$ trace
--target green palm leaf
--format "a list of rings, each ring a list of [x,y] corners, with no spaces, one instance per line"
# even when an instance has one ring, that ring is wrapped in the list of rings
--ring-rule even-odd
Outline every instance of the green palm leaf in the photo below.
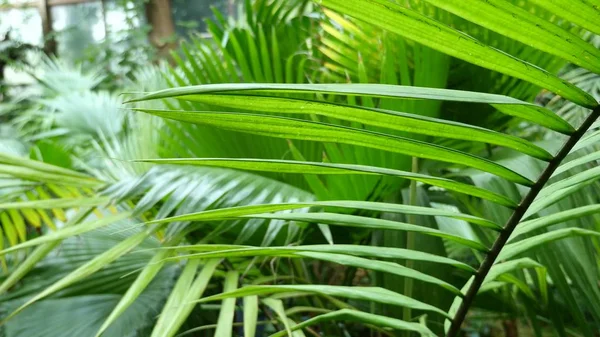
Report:
[[[45,302],[53,294],[102,283],[86,283],[87,278],[121,261],[155,234],[166,242],[158,251],[147,252],[139,275],[94,332],[107,332],[135,306],[163,267],[175,261],[184,265],[151,335],[174,336],[197,309],[216,322],[216,336],[231,336],[234,329],[236,298],[244,298],[246,334],[257,335],[259,308],[282,323],[278,336],[319,323],[324,335],[350,334],[352,327],[327,321],[341,320],[429,335],[457,336],[477,296],[517,296],[510,309],[528,309],[531,321],[537,321],[533,311],[555,305],[568,314],[584,336],[593,336],[593,322],[600,319],[596,244],[588,239],[599,237],[595,221],[599,200],[592,191],[598,184],[596,130],[600,107],[591,93],[537,65],[556,70],[556,56],[598,73],[598,49],[580,38],[581,29],[565,29],[572,23],[597,34],[598,8],[588,0],[560,1],[445,1],[320,0],[329,21],[315,25],[312,5],[288,6],[284,1],[250,1],[237,24],[220,17],[208,24],[215,45],[192,39],[173,58],[178,67],[165,72],[167,80],[174,88],[152,92],[131,100],[135,118],[159,121],[148,149],[123,156],[119,138],[139,150],[135,136],[119,135],[96,144],[111,157],[140,160],[109,165],[94,172],[109,171],[111,166],[144,168],[118,183],[107,183],[118,169],[98,179],[32,161],[0,156],[0,174],[21,180],[45,183],[56,199],[42,189],[38,199],[1,199],[3,232],[12,247],[0,251],[0,255],[38,245],[43,245],[7,284],[13,284],[60,241],[106,229],[115,221],[135,218],[136,228],[150,225],[47,283],[17,307],[17,317]],[[124,210],[116,215],[82,222],[27,241],[24,220],[27,208],[54,209],[103,205],[110,201]],[[582,107],[577,119],[512,97],[529,98],[534,87],[544,88]],[[480,88],[513,96],[441,88],[476,87],[477,78],[461,85],[461,76],[472,77],[478,66],[489,70],[480,77],[496,81]],[[316,308],[319,315],[306,319],[297,311],[284,309],[289,302],[296,308]],[[58,185],[87,191],[78,195],[61,194]],[[223,293],[216,293],[208,284],[224,277]],[[315,26],[323,29],[315,49],[311,37]],[[221,301],[218,318],[209,311],[211,301]],[[265,172],[282,182],[238,171]],[[288,83],[210,84],[228,81]],[[323,84],[322,79],[365,84]],[[561,319],[554,320],[559,334],[566,335]],[[577,295],[589,299],[591,304],[579,305]],[[487,108],[482,119],[472,112]],[[552,13],[571,21],[558,23]],[[99,198],[89,190],[104,188]],[[168,164],[147,168],[147,164]],[[393,242],[394,247],[377,246]]]
[[[351,128],[287,118],[270,116],[235,113],[189,112],[182,112],[162,110],[145,110],[140,110],[156,116],[187,122],[191,122],[220,127],[230,130],[246,132],[254,134],[274,137],[356,145],[423,158],[438,160],[451,163],[467,165],[505,178],[518,183],[529,186],[533,183],[528,179],[515,172],[476,156],[450,149],[407,138],[370,132]]]
[[[553,0],[549,1],[533,0],[535,4],[544,8],[576,24],[597,34],[600,34],[600,26],[598,26],[598,18],[600,18],[600,12],[597,5],[593,5],[592,2],[579,0],[580,1]]]
[[[491,48],[464,34],[427,17],[415,11],[398,5],[390,4],[382,0],[354,0],[350,1],[332,0],[322,0],[321,3],[325,6],[343,13],[352,15],[360,19],[410,39],[447,54],[467,61],[538,85],[554,92],[578,104],[592,108],[599,104],[592,97],[568,83],[532,65]]]
[[[353,226],[366,227],[374,229],[400,229],[434,235],[439,235],[448,240],[452,240],[469,246],[476,249],[480,249],[484,247],[478,243],[434,230],[423,227],[415,226],[400,222],[358,217],[347,215],[328,213],[305,213],[301,214],[259,214],[245,215],[241,217],[254,217],[272,219],[281,219],[289,221],[299,221],[321,223],[325,223],[331,225]],[[256,118],[252,123],[248,121],[248,127],[241,127],[237,130],[242,130],[248,132],[266,134],[277,137],[330,141],[336,138],[327,138],[318,136],[323,138],[315,138],[317,133],[305,133],[307,126],[314,123],[301,122],[295,126],[297,131],[293,135],[290,127],[290,131],[281,131],[284,129],[279,129],[281,118],[261,115],[250,115],[235,113],[237,114],[229,114],[236,118],[227,118],[227,124],[219,122],[212,124],[226,128],[237,128],[238,123],[246,123],[245,116],[253,116],[250,118]],[[304,164],[298,164],[281,161],[247,160],[234,160],[196,159],[194,160],[167,160],[162,162],[167,163],[178,163],[216,165],[227,167],[243,168],[244,169],[273,170],[277,167],[289,170]],[[537,237],[520,242],[507,245],[500,256],[500,259],[509,259],[523,252],[532,250],[536,246],[542,245],[548,242],[575,235],[597,235],[597,233],[590,231],[573,229],[569,229],[564,231],[557,231],[545,236]],[[517,217],[517,221],[513,220],[509,221],[508,225],[512,230],[531,205],[534,209],[542,206],[536,206],[532,203],[537,195],[543,196],[557,189],[579,184],[596,176],[592,173],[588,173],[580,179],[575,179],[573,183],[566,181],[561,181],[557,187],[549,187],[549,191],[545,192],[541,188],[540,181],[531,189],[530,196],[531,199],[527,205],[521,204],[513,215],[513,218]],[[182,118],[188,121],[200,123],[211,123],[212,119],[219,119],[220,114],[204,113],[198,113],[198,117],[194,117],[193,113],[179,114],[173,112],[163,113],[162,114],[170,118]],[[543,174],[541,179],[545,183],[549,178],[560,162],[570,151],[571,147],[567,147],[562,149],[557,156],[550,161],[550,173]],[[583,133],[595,118],[594,116],[586,121],[587,125],[585,125],[572,135],[571,141],[573,147],[583,135]],[[277,99],[280,104],[289,104],[291,109],[302,110],[302,104],[296,104],[301,101],[293,101],[282,99]],[[467,292],[466,299],[456,307],[458,317],[472,299],[472,295]],[[197,101],[210,102],[227,102],[224,95],[222,101],[211,92],[205,101],[203,98],[193,98]],[[206,92],[200,87],[186,92],[189,94],[193,92],[200,97]],[[482,279],[477,279],[482,276],[477,276],[472,284],[478,284],[477,288],[472,286],[468,289],[475,289],[479,290],[482,284]],[[198,220],[207,217],[206,219],[211,219],[209,214],[200,214],[190,217]],[[280,210],[282,205],[277,205],[272,208],[262,206],[254,210],[258,211],[262,208],[273,210]],[[503,232],[500,236],[500,241],[496,241],[496,245],[500,242],[504,242],[508,239]],[[234,108],[244,108],[240,105],[236,104],[234,100],[232,103],[222,103],[228,106],[232,104]],[[267,107],[260,112],[270,113],[276,111]],[[347,129],[354,135],[358,135],[360,131],[356,129]],[[352,263],[357,266],[366,266],[355,260]],[[373,134],[373,137],[389,137],[382,134]],[[493,264],[488,266],[484,264],[486,271],[492,269]],[[256,98],[252,96],[248,96],[248,101],[251,102]],[[492,248],[492,255],[501,252]],[[307,171],[313,173],[324,173],[317,170]],[[239,292],[241,293],[234,296],[247,296],[248,294]],[[222,216],[226,216],[229,211],[223,210]],[[377,270],[378,266],[374,263],[372,269]],[[214,253],[206,256],[228,256],[226,255],[214,255]],[[256,295],[261,293],[252,293],[249,295]],[[352,108],[348,107],[348,114]],[[423,279],[416,274],[418,279]],[[148,98],[154,98],[150,94]],[[334,117],[340,117],[339,113]],[[260,125],[266,125],[265,129]],[[423,147],[423,151],[426,151],[426,147]],[[235,209],[233,214],[239,211]],[[157,111],[150,111],[154,114]],[[391,302],[381,302],[389,304]],[[261,103],[266,100],[262,99]],[[471,139],[476,139],[476,136]],[[354,116],[355,114],[347,116]],[[344,263],[351,263],[347,261]]]

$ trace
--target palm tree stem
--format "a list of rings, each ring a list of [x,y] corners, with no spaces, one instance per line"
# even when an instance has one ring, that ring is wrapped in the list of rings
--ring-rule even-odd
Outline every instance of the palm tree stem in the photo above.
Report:
[[[465,317],[486,277],[509,238],[516,227],[520,222],[526,212],[557,168],[596,120],[600,117],[600,106],[597,106],[574,133],[570,137],[555,157],[550,161],[545,169],[515,210],[509,219],[480,266],[456,313],[446,337],[456,337],[460,331],[460,329]]]

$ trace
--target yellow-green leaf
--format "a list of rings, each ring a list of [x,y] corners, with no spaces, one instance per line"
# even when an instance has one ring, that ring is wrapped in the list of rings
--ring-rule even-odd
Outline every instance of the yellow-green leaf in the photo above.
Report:
[[[382,28],[449,55],[483,67],[509,75],[529,82],[554,92],[563,97],[585,107],[592,108],[598,105],[594,98],[574,85],[547,72],[540,68],[484,44],[468,35],[453,29],[414,10],[398,5],[386,0],[318,0],[324,6]]]

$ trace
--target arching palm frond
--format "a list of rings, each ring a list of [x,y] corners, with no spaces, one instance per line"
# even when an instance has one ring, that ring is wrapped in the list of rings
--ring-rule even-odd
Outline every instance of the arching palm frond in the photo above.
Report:
[[[553,223],[557,213],[547,214],[549,205],[598,179],[594,166],[570,177],[553,176],[570,152],[586,146],[593,133],[592,126],[600,114],[597,101],[581,89],[524,61],[489,47],[481,42],[419,13],[411,8],[377,0],[322,0],[323,5],[467,62],[546,88],[575,103],[591,110],[581,125],[572,126],[549,110],[509,97],[470,92],[411,87],[375,85],[315,85],[231,84],[176,88],[147,95],[138,100],[169,98],[230,106],[226,112],[203,111],[141,110],[160,117],[272,137],[342,144],[372,148],[423,159],[452,163],[454,172],[460,173],[467,167],[519,186],[524,198],[520,201],[506,202],[505,197],[488,187],[483,189],[456,180],[447,181],[436,175],[387,170],[377,167],[354,167],[333,162],[277,161],[262,159],[188,159],[182,163],[264,171],[279,171],[303,174],[355,174],[362,172],[395,175],[437,186],[457,194],[481,197],[481,191],[492,192],[487,201],[509,205],[508,217],[497,234],[490,232],[491,245],[448,232],[409,222],[400,222],[328,211],[296,214],[265,213],[288,206],[274,204],[242,210],[224,209],[217,213],[196,213],[183,217],[190,219],[238,218],[277,219],[355,228],[392,229],[440,237],[479,251],[483,259],[477,271],[466,284],[449,309],[435,306],[428,301],[411,298],[411,288],[404,288],[405,294],[375,287],[356,288],[326,285],[292,285],[231,287],[221,295],[202,298],[198,302],[223,300],[224,306],[228,298],[295,292],[332,296],[380,304],[406,307],[405,324],[412,319],[411,310],[446,318],[446,335],[455,337],[478,292],[486,289],[495,278],[507,271],[538,264],[514,260],[539,247],[562,238],[598,236],[598,231],[574,227],[560,228],[527,237],[511,238],[514,233],[538,229]],[[441,119],[426,119],[414,114],[404,114],[324,103],[299,105],[294,101],[285,102],[274,95],[282,92],[347,95],[404,99],[415,98],[491,104],[502,112],[525,120],[566,136],[558,149],[544,148],[525,140],[464,124],[458,124]],[[528,42],[533,31],[536,37],[534,47],[597,71],[599,57],[588,58],[583,55],[599,55],[598,50],[592,48],[577,36],[508,2],[472,1],[474,6],[484,6],[489,16],[476,16],[460,3],[428,1],[502,35],[507,22],[515,22],[509,37]],[[415,134],[428,134],[429,130],[436,136],[485,143],[516,151],[529,158],[534,158],[543,169],[535,172],[520,162],[515,166],[482,158],[477,154],[469,154],[411,138],[395,136],[390,132],[371,132],[337,123],[273,116],[270,109],[270,102],[277,102],[279,113],[290,115],[313,114]],[[244,253],[248,248],[227,249],[196,244],[186,257],[192,259],[210,259],[260,253]],[[361,316],[363,321],[385,326],[416,331],[414,326],[399,326],[382,311],[375,316]],[[595,29],[582,18],[599,13],[584,1],[576,1],[590,11],[574,22],[590,29]],[[238,107],[229,105],[237,99],[262,102],[238,111]],[[405,259],[417,258],[419,253],[415,247],[406,251]],[[268,254],[275,256],[284,252],[286,248],[273,248]],[[574,48],[583,52],[565,55],[562,51]],[[302,253],[311,251],[311,247],[296,247]],[[561,44],[548,34],[563,36]],[[573,219],[575,211],[568,211],[565,219]],[[175,164],[178,160],[164,160],[159,163]],[[344,252],[343,256],[352,259],[355,254]],[[430,331],[420,330],[421,335],[433,335]],[[582,328],[583,334],[591,336],[586,328]],[[451,190],[441,184],[453,184]],[[389,257],[384,251],[378,257]],[[373,270],[379,270],[372,259]],[[382,204],[390,209],[395,204]],[[160,221],[178,221],[174,218]],[[359,265],[358,261],[346,262]]]
[[[269,202],[275,200],[283,202],[309,202],[313,197],[308,193],[264,177],[220,169],[176,168],[152,168],[142,176],[124,180],[105,189],[101,198],[55,198],[45,202],[51,206],[65,205],[88,208],[75,215],[69,212],[67,224],[55,232],[17,244],[0,252],[3,257],[31,246],[38,246],[0,285],[1,292],[14,288],[5,295],[7,299],[5,310],[14,311],[14,325],[6,326],[11,335],[27,334],[34,326],[20,327],[19,322],[29,316],[75,303],[68,300],[44,299],[54,293],[66,295],[76,291],[80,305],[94,315],[96,320],[88,325],[77,325],[72,328],[95,333],[101,328],[118,335],[115,330],[133,332],[140,327],[120,325],[127,315],[140,315],[135,303],[145,302],[148,310],[161,307],[165,298],[145,298],[146,294],[156,282],[164,284],[170,280],[153,281],[169,269],[172,264],[164,264],[165,251],[147,249],[159,247],[157,237],[167,244],[177,244],[219,240],[244,244],[286,244],[298,238],[302,228],[277,219],[216,221],[207,227],[204,223],[183,220],[166,230],[154,228],[140,230],[140,222],[147,218],[156,219],[201,210]],[[92,205],[110,202],[120,205],[116,214],[97,219],[86,217]],[[85,251],[87,243],[78,242],[74,235],[109,237],[108,242],[100,240],[89,253]],[[61,264],[63,272],[50,271],[52,278],[43,278],[45,268],[52,268],[52,264]],[[121,290],[112,289],[108,292],[98,287],[98,279],[111,287],[122,283]],[[150,327],[155,316],[151,314],[138,323]],[[178,315],[179,325],[170,328],[176,331],[186,318]],[[149,272],[145,269],[137,276],[146,263],[153,271]],[[23,203],[14,203],[14,207],[24,208]],[[64,258],[72,260],[73,264],[64,264]],[[132,209],[127,205],[133,201],[137,205]],[[170,292],[163,287],[162,297]],[[55,318],[60,321],[66,319],[60,315]],[[65,332],[54,330],[59,336]],[[114,308],[116,314],[110,315]],[[69,243],[76,243],[72,248]]]
[[[599,103],[590,93],[533,64],[543,59],[528,58],[520,45],[513,50],[502,47],[511,39],[551,55],[596,72],[600,69],[600,51],[549,18],[555,15],[597,34],[599,11],[586,0],[529,1],[536,11],[526,11],[515,2],[500,0],[437,1],[319,0],[335,18],[380,31],[383,37],[425,47],[430,56],[446,60],[450,57],[489,71],[484,77],[498,79],[500,95],[463,87],[459,90],[403,85],[413,83],[333,84],[279,83],[217,84],[221,81],[271,82],[263,64],[273,63],[274,80],[282,63],[270,62],[260,48],[275,53],[274,43],[258,21],[286,25],[303,16],[300,11],[283,14],[283,1],[260,1],[241,28],[221,20],[213,35],[219,40],[216,56],[185,56],[170,78],[180,87],[153,92],[132,100],[134,117],[137,135],[158,133],[137,143],[134,131],[121,150],[108,139],[97,142],[110,158],[96,169],[107,176],[96,188],[118,208],[116,213],[99,219],[87,218],[87,208],[70,218],[69,226],[0,251],[1,256],[32,246],[40,246],[2,282],[2,292],[21,283],[28,271],[62,241],[107,230],[127,234],[58,277],[34,289],[5,294],[15,301],[5,324],[61,307],[62,294],[77,291],[124,261],[143,254],[143,262],[129,264],[125,272],[143,268],[121,283],[112,278],[106,283],[122,285],[111,312],[94,313],[94,324],[76,324],[72,328],[101,336],[152,326],[148,336],[173,336],[184,329],[189,316],[211,317],[216,324],[193,328],[194,332],[214,328],[216,335],[230,336],[240,323],[245,337],[268,333],[302,336],[302,330],[324,335],[369,334],[369,330],[389,334],[391,329],[426,336],[457,336],[476,299],[483,301],[513,286],[523,300],[506,311],[526,310],[530,320],[555,319],[558,335],[566,335],[565,326],[576,328],[583,336],[594,337],[594,324],[600,317],[597,301],[578,308],[575,295],[597,300],[598,251],[593,238],[600,236],[594,221],[598,210],[597,196],[577,193],[597,186],[597,120],[600,115]],[[497,110],[509,119],[541,129],[549,141],[539,142],[507,133],[505,127],[442,115],[439,102],[456,102],[456,114],[473,115],[480,109]],[[175,264],[182,266],[167,295],[148,305],[140,314],[162,309],[156,323],[149,318],[128,327],[121,322],[144,302],[160,274]],[[538,86],[582,107],[580,124],[527,101]],[[36,166],[35,179],[67,181],[72,173],[26,160],[25,165]],[[423,11],[426,4],[462,17],[464,21],[450,21]],[[498,35],[492,41],[464,27],[478,25]],[[311,190],[312,194],[275,180],[240,171],[260,172]],[[364,71],[357,68],[356,76],[377,75],[365,55]],[[377,235],[403,243],[393,247],[379,245]],[[570,313],[566,323],[556,317],[555,306]],[[108,307],[82,295],[78,303]],[[383,153],[404,165],[389,165],[378,154]],[[262,308],[268,321],[265,330],[258,329]],[[207,81],[218,68],[226,76]],[[431,111],[410,110],[424,102]],[[195,53],[208,54],[207,45],[199,45]],[[469,145],[457,149],[450,140]],[[140,159],[134,164],[113,159]]]

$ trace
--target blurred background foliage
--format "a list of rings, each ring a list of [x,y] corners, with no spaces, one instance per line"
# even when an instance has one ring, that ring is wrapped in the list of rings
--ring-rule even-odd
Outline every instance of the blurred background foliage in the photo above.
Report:
[[[396,178],[359,175],[312,176],[281,173],[249,173],[227,169],[190,166],[151,166],[131,159],[213,157],[287,159],[369,165],[411,171],[411,157],[361,147],[271,138],[138,114],[123,108],[123,92],[136,93],[189,85],[228,83],[374,83],[466,90],[506,95],[545,106],[574,124],[581,122],[583,108],[530,84],[449,56],[304,0],[154,0],[50,1],[0,0],[0,153],[59,167],[60,171],[38,168],[56,180],[32,180],[24,173],[20,178],[0,168],[0,203],[48,200],[54,198],[90,198],[87,208],[69,205],[22,210],[0,209],[0,248],[13,246],[68,226],[72,218],[100,221],[128,214],[110,226],[47,246],[47,255],[22,279],[11,281],[9,276],[31,251],[1,257],[0,315],[5,316],[40,291],[113,246],[141,231],[135,223],[206,210],[250,204],[320,200],[355,200],[409,203],[409,182]],[[0,327],[1,336],[94,336],[136,279],[132,277],[154,257],[150,250],[164,244],[193,244],[198,243],[264,245],[317,244],[361,244],[385,247],[406,247],[405,232],[314,227],[277,220],[252,220],[209,223],[182,221],[148,239],[108,267],[37,302]],[[596,336],[600,330],[599,241],[571,238],[522,254],[540,268],[525,268],[503,275],[477,301],[464,332],[468,336]],[[481,126],[522,137],[548,149],[557,149],[565,138],[497,111],[494,107],[464,103],[348,96],[281,93],[280,98],[305,98],[413,113]],[[401,292],[406,278],[316,260],[305,264],[295,259],[239,259],[232,259],[218,277],[237,271],[256,284],[296,278],[315,283],[351,285],[374,284]],[[474,24],[418,0],[400,0],[414,9],[564,78],[600,99],[599,75]],[[158,315],[190,264],[168,263],[142,293],[106,331],[104,336],[149,336],[153,331]],[[503,224],[510,215],[509,209],[488,202],[421,185],[416,189],[417,205],[471,214]],[[543,168],[541,161],[517,153],[476,143],[438,137],[415,136],[526,171],[528,177],[537,177]],[[462,170],[432,161],[421,161],[417,171],[451,176],[520,201],[523,187],[481,172]],[[487,244],[493,242],[492,232],[460,220],[437,217],[417,217],[420,224]],[[452,258],[476,267],[484,256],[449,241],[430,237],[417,237],[418,250]],[[219,315],[218,307],[203,305],[190,310],[171,335],[188,331],[195,336],[211,336]],[[542,215],[572,209],[575,205],[600,203],[598,182],[594,180],[543,210]],[[306,319],[312,310],[321,312],[362,303],[344,303],[326,296],[304,301],[284,298],[289,315]],[[231,106],[168,99],[136,103],[137,108],[226,111],[232,108],[245,112],[243,103]],[[367,326],[328,323],[313,336],[396,336]],[[454,295],[437,287],[418,285],[413,296],[440,307],[449,307]],[[424,262],[415,269],[461,286],[468,280],[468,274]],[[510,1],[580,35],[598,47],[600,39],[544,12],[527,1]],[[598,231],[598,214],[558,224],[553,228],[573,227]],[[408,216],[384,212],[339,210],[351,214],[405,221]],[[572,159],[597,155],[598,143],[591,139],[588,146],[571,154]],[[320,116],[305,119],[381,131],[376,127],[361,125]],[[260,317],[271,323],[278,314],[273,306],[265,305]],[[397,308],[383,306],[371,310],[402,318]],[[265,324],[263,335],[281,330],[286,323]],[[207,292],[217,294],[225,287],[220,281],[209,284]],[[424,317],[440,330],[442,317]],[[573,167],[562,175],[581,173],[581,168]],[[242,309],[235,309],[235,322],[241,322]],[[1,167],[12,160],[0,157]],[[235,334],[243,335],[242,328],[234,327]],[[596,167],[598,158],[587,163]]]

